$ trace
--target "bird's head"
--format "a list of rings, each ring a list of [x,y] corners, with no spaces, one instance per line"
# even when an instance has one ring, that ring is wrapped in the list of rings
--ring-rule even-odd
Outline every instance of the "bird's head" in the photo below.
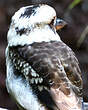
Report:
[[[16,12],[12,18],[10,28],[8,32],[8,44],[11,46],[16,45],[20,45],[31,44],[31,43],[35,42],[44,41],[42,40],[47,41],[49,39],[48,36],[50,36],[54,33],[55,35],[56,30],[58,30],[62,28],[66,25],[66,22],[60,19],[57,19],[55,10],[51,7],[45,4],[37,4],[39,5],[34,5],[23,7]],[[51,33],[51,35],[50,34],[48,35],[48,33]],[[55,38],[53,35],[53,39]],[[52,40],[52,38],[50,39]],[[42,37],[39,37],[40,36]]]

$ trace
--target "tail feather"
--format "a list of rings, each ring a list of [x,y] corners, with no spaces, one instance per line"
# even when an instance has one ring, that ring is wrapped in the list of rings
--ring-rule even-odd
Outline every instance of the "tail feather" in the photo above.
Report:
[[[82,108],[81,99],[75,95],[75,94],[72,90],[70,94],[71,95],[68,95],[64,94],[61,90],[57,89],[55,89],[51,88],[51,93],[54,100],[58,108],[58,109],[63,110],[82,110]]]

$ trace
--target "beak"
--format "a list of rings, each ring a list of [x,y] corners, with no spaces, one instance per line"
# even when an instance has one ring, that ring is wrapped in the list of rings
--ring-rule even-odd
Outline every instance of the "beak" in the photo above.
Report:
[[[55,25],[56,30],[60,30],[61,29],[68,24],[64,21],[65,20],[59,19],[57,17]]]

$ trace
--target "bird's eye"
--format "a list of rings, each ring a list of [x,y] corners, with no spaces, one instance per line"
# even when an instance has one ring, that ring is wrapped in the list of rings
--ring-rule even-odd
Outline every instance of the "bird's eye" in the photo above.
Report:
[[[55,17],[51,20],[50,25],[54,25],[55,23],[55,21],[56,17]]]
[[[54,18],[53,18],[50,24],[50,25],[54,25]]]

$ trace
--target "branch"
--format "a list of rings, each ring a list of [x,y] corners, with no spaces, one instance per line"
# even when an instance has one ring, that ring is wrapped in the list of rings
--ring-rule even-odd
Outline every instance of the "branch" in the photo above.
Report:
[[[81,36],[78,41],[77,44],[78,49],[79,48],[81,44],[82,44],[85,39],[85,38],[88,33],[88,24],[82,33]]]

